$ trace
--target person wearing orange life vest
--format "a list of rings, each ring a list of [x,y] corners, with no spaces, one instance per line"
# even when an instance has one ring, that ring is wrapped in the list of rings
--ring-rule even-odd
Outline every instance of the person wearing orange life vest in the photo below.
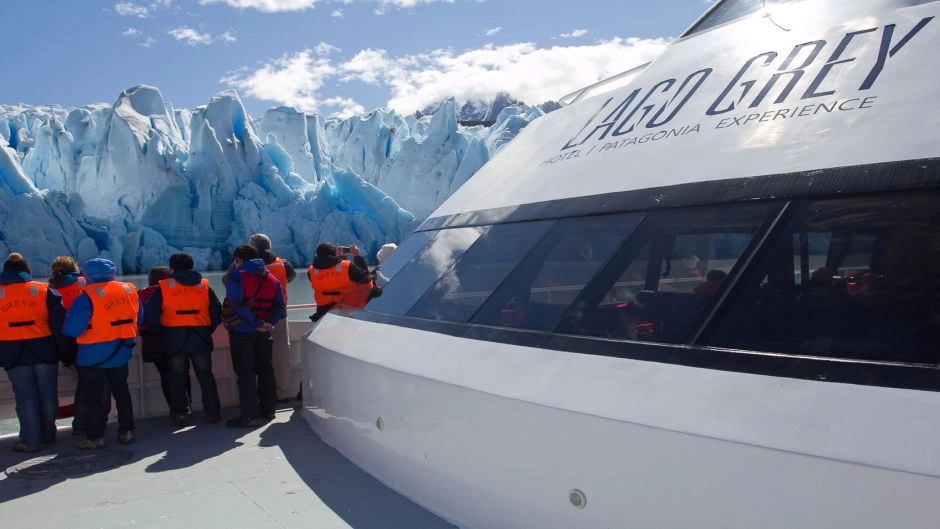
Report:
[[[238,428],[255,428],[275,418],[276,390],[272,362],[272,344],[271,331],[286,314],[286,308],[279,282],[267,269],[257,250],[248,243],[236,247],[233,253],[233,267],[223,278],[226,294],[223,310],[223,321],[229,332],[230,351],[233,364],[238,380],[240,416],[226,421],[226,426]]]
[[[78,344],[77,363],[84,397],[87,404],[85,412],[86,439],[77,444],[82,449],[102,448],[107,417],[102,414],[103,387],[106,380],[115,400],[118,413],[119,441],[125,444],[134,442],[134,421],[132,404],[127,382],[128,366],[138,333],[138,326],[143,318],[143,308],[139,302],[136,286],[115,280],[116,268],[112,261],[96,257],[81,266],[88,284],[73,302],[67,314],[63,329],[65,335],[75,337]]]
[[[307,272],[317,307],[310,320],[317,321],[330,310],[336,306],[363,307],[375,291],[373,282],[374,276],[369,269],[357,246],[344,247],[342,257],[339,253],[339,248],[331,242],[319,243],[316,249],[316,258]],[[351,261],[344,258],[348,256],[352,257]]]
[[[159,287],[147,300],[144,312],[146,329],[160,337],[169,367],[169,388],[173,418],[176,428],[190,425],[189,399],[186,390],[191,364],[198,380],[202,395],[202,405],[206,422],[215,423],[220,421],[220,402],[216,381],[212,372],[212,362],[211,355],[214,348],[212,334],[221,321],[221,304],[216,294],[199,272],[193,270],[194,262],[191,255],[184,253],[175,253],[169,257],[169,267],[173,276],[159,281]]]
[[[19,421],[19,441],[12,447],[14,451],[30,453],[39,451],[41,444],[54,442],[56,434],[55,420],[57,409],[57,379],[61,331],[65,314],[60,295],[44,283],[32,279],[28,263],[19,253],[11,253],[0,274],[0,364],[5,369],[13,390],[17,417]]]
[[[288,402],[295,393],[291,388],[298,389],[300,385],[300,381],[298,377],[293,376],[295,369],[300,367],[300,358],[291,358],[288,322],[286,317],[279,321],[272,331],[273,343],[273,363],[276,386],[277,402],[282,403]],[[287,284],[295,279],[296,273],[290,262],[278,257],[273,253],[271,240],[265,233],[255,233],[249,237],[248,244],[257,249],[268,271],[278,279],[281,287],[285,306],[288,302]]]

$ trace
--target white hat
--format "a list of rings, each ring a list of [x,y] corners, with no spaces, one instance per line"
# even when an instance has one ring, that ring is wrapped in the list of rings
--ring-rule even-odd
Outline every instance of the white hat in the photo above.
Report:
[[[382,246],[376,255],[379,265],[390,255],[397,249],[397,245],[393,243],[387,243]]]

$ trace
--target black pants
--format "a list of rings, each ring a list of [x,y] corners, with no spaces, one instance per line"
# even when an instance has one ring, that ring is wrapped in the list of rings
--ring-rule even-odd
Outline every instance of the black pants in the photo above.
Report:
[[[276,406],[276,386],[272,361],[272,351],[273,341],[270,333],[244,333],[229,331],[229,338],[233,367],[237,375],[238,381],[240,413],[243,419],[273,416]]]
[[[159,360],[153,362],[160,375],[161,389],[166,401],[168,407],[172,413],[174,408],[172,400],[170,384],[170,368],[167,360]],[[187,371],[185,379],[185,391],[186,399],[185,406],[186,414],[189,414],[191,410],[191,384]]]
[[[105,389],[105,383],[109,386],[115,401],[118,414],[119,433],[131,431],[135,428],[132,403],[127,381],[129,371],[128,365],[114,368],[78,367],[81,387],[86,405],[84,421],[86,426],[87,438],[93,440],[103,438],[108,415],[103,414],[105,404],[104,400],[110,397]]]
[[[190,413],[191,395],[189,369],[191,363],[201,389],[203,411],[207,414],[218,415],[220,410],[220,402],[216,382],[212,371],[211,352],[191,354],[179,353],[167,360],[169,368],[169,387],[171,402],[171,410],[174,415],[185,415]]]
[[[87,426],[86,421],[88,405],[85,400],[87,391],[83,388],[81,372],[81,368],[78,368],[79,375],[79,379],[76,386],[73,410],[73,415],[72,428],[87,432]],[[109,416],[111,409],[111,395],[109,387],[106,380],[101,390],[101,396],[100,400],[102,407],[100,411],[101,415],[106,418]]]

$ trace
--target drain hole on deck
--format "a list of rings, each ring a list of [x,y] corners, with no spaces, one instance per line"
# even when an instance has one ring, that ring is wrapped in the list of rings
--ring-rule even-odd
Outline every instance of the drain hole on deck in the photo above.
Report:
[[[10,478],[31,479],[45,479],[61,477],[71,477],[89,474],[117,467],[131,459],[133,452],[125,451],[98,450],[85,452],[72,452],[46,455],[33,458],[7,468],[5,472]]]

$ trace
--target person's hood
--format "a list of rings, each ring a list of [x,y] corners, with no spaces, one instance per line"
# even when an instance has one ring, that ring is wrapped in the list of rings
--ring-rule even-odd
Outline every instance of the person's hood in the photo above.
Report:
[[[263,260],[259,258],[255,259],[252,259],[242,263],[238,270],[258,275],[264,275],[268,273]]]
[[[49,284],[54,288],[61,288],[69,286],[77,282],[81,274],[78,272],[69,272],[58,276],[54,275],[49,279]]]
[[[202,279],[201,273],[193,270],[181,270],[173,272],[173,278],[183,285],[192,286],[199,284]]]
[[[4,285],[27,282],[32,280],[32,275],[24,271],[5,270],[0,273],[0,285]]]
[[[337,256],[317,256],[313,262],[313,267],[317,269],[326,269],[334,267],[343,260]]]
[[[88,261],[82,266],[82,270],[83,274],[89,283],[100,283],[114,280],[116,276],[116,269],[114,263],[108,259],[96,258]]]
[[[261,252],[263,262],[267,265],[272,263],[276,261],[277,257],[272,251],[268,249]]]

